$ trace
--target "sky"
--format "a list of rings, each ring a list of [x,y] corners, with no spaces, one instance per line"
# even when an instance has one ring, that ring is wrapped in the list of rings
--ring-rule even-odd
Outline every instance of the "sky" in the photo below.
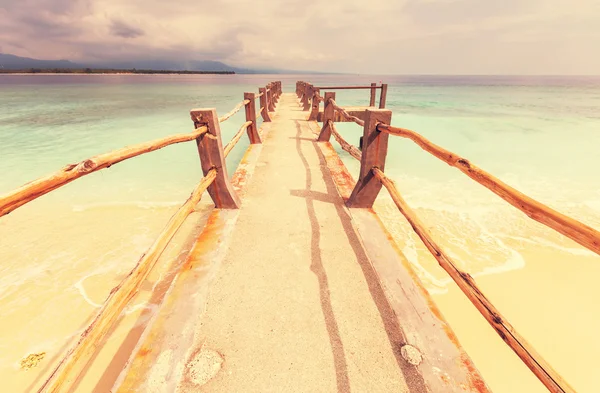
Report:
[[[600,0],[251,0],[0,0],[0,52],[35,58],[81,61],[153,59],[216,60],[235,66],[253,68],[270,68],[370,74],[600,74]]]

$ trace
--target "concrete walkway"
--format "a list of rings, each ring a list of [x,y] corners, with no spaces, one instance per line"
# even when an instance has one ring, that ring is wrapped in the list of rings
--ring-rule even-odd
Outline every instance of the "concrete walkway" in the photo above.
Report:
[[[370,270],[369,262],[327,168],[324,159],[306,119],[309,113],[301,111],[294,94],[283,94],[251,181],[247,188],[243,204],[226,257],[211,287],[206,311],[198,334],[204,342],[201,361],[204,369],[197,377],[202,384],[189,391],[228,392],[400,392],[408,391],[403,373],[385,328],[373,283],[374,276],[366,273]]]

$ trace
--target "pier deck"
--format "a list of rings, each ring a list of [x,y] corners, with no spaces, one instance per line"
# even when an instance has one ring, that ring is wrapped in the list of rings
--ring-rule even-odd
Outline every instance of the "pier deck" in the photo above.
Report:
[[[406,391],[406,384],[397,363],[380,315],[361,267],[369,263],[351,223],[342,198],[338,193],[303,112],[292,94],[284,94],[266,139],[254,174],[248,187],[228,252],[210,291],[207,309],[200,328],[205,348],[220,353],[224,360],[221,371],[205,385],[205,392],[257,392],[280,391],[292,392],[375,391]]]
[[[227,210],[217,209],[191,254],[189,264],[174,282],[165,302],[149,327],[117,384],[119,392],[141,391],[222,392],[378,392],[477,391],[477,384],[485,385],[422,288],[416,284],[405,259],[394,248],[389,236],[370,209],[348,209],[345,204],[354,184],[331,145],[317,142],[318,124],[310,121],[293,94],[283,94],[270,123],[264,123],[263,144],[252,146],[232,179],[242,199],[241,209]]]

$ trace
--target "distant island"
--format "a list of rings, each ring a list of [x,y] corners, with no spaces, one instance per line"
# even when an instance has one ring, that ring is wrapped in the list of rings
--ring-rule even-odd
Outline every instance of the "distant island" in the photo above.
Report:
[[[132,74],[301,74],[308,73],[313,74],[317,72],[293,70],[273,69],[254,69],[231,66],[220,61],[206,60],[191,60],[171,58],[143,59],[129,59],[94,61],[73,62],[65,59],[59,60],[44,60],[18,56],[0,52],[0,74],[6,74],[25,73],[30,74],[49,73],[72,74],[101,74],[105,73]]]
[[[0,74],[122,74],[126,75],[137,74],[221,74],[228,75],[235,74],[235,71],[201,71],[179,70],[171,70],[131,69],[98,68],[38,68],[16,69],[4,69],[0,68]]]

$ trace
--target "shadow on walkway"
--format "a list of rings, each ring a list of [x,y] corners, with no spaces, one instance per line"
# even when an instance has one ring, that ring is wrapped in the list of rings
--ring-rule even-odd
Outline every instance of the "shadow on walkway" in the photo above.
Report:
[[[377,275],[366,254],[359,238],[352,224],[351,218],[334,184],[321,151],[315,139],[301,137],[302,131],[301,121],[296,120],[296,145],[298,153],[306,169],[306,190],[291,193],[296,196],[305,198],[312,229],[312,263],[311,268],[319,280],[321,296],[321,304],[326,321],[335,362],[338,387],[338,392],[350,392],[350,387],[348,379],[346,361],[341,340],[331,305],[327,278],[322,264],[319,244],[320,240],[320,226],[314,210],[314,204],[315,200],[334,204],[350,245],[362,270],[372,297],[382,319],[390,345],[397,363],[411,392],[428,392],[427,387],[417,368],[404,360],[400,352],[401,347],[407,343],[406,339],[399,325],[398,320],[386,297]],[[327,188],[327,194],[311,190],[312,182],[312,176],[308,162],[301,146],[308,140],[319,158],[320,169]]]

